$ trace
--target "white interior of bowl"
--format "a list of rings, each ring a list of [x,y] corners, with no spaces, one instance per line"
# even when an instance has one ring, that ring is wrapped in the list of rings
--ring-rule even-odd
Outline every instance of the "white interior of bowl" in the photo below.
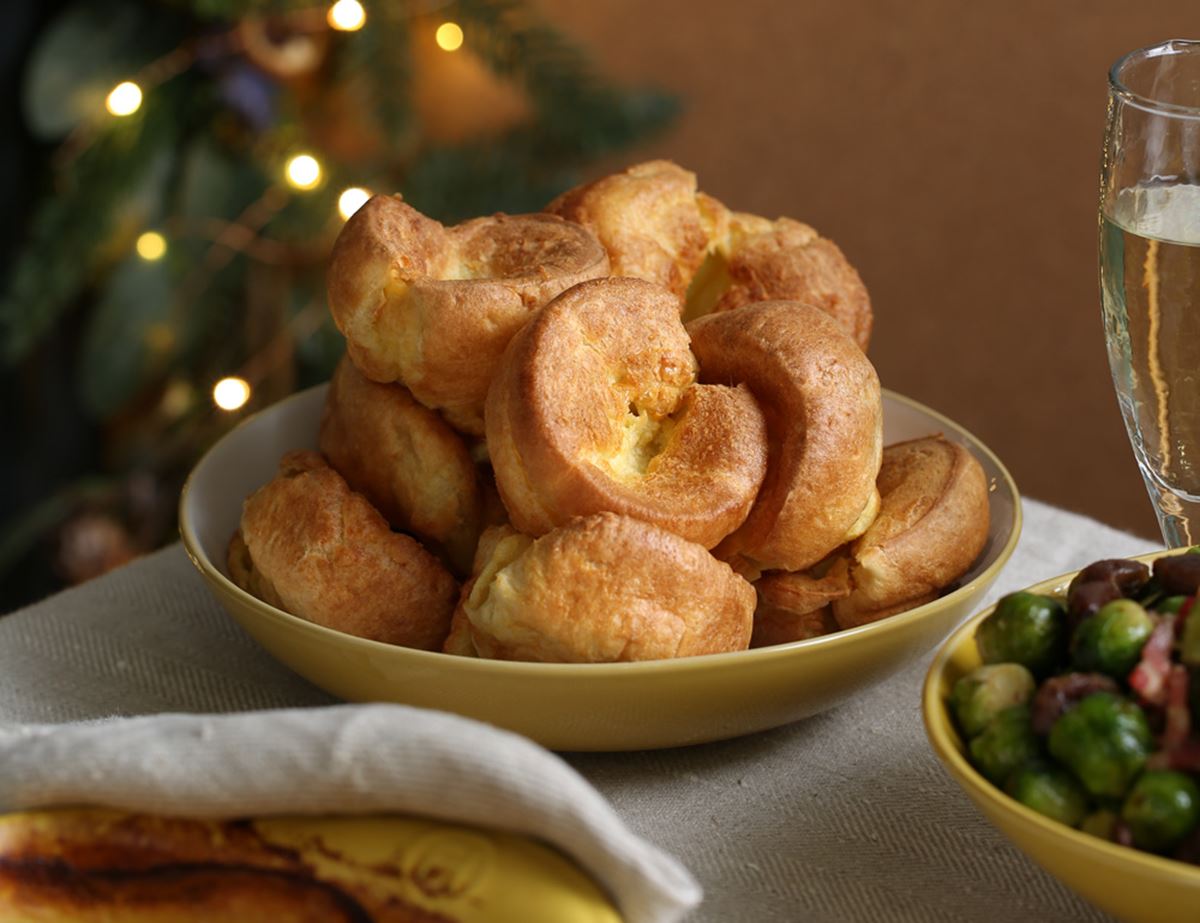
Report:
[[[295,395],[247,419],[218,442],[202,459],[190,477],[180,517],[190,524],[202,552],[226,576],[226,547],[239,523],[243,498],[274,477],[281,454],[292,449],[315,448],[319,422],[327,386],[320,385]],[[904,397],[884,391],[884,442],[888,444],[938,433],[967,447],[981,463],[990,485],[990,525],[987,545],[973,568],[959,580],[965,584],[976,578],[991,564],[1010,539],[1016,519],[1016,496],[1003,466],[985,446],[953,422]]]

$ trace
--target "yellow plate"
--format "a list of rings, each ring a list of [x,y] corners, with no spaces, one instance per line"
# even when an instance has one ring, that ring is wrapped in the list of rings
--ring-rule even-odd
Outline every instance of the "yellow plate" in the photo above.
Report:
[[[995,607],[991,607],[974,616],[945,641],[929,669],[923,691],[923,713],[927,734],[937,755],[953,777],[987,818],[1038,864],[1093,904],[1129,923],[1194,923],[1200,916],[1200,868],[1107,842],[1046,818],[1013,799],[980,775],[966,759],[964,746],[945,703],[954,682],[981,664],[974,640],[975,628]],[[1045,581],[1028,588],[1033,593],[1064,593],[1073,573]],[[1133,559],[1149,562],[1166,552],[1158,552]]]
[[[219,601],[268,652],[319,687],[347,700],[396,702],[454,712],[521,733],[552,749],[609,751],[678,746],[732,737],[785,724],[833,707],[925,654],[971,611],[1011,554],[1020,533],[1020,505],[1016,487],[1002,464],[981,442],[950,420],[906,398],[884,392],[884,422],[886,443],[940,432],[968,447],[982,464],[991,484],[991,526],[985,552],[958,589],[931,603],[878,622],[815,639],[748,651],[670,660],[609,664],[536,664],[466,658],[392,646],[336,632],[275,609],[237,588],[225,575],[225,548],[239,521],[243,497],[273,477],[280,455],[288,449],[314,447],[325,390],[323,385],[295,395],[243,422],[215,445],[195,467],[182,493],[180,519],[184,546]]]

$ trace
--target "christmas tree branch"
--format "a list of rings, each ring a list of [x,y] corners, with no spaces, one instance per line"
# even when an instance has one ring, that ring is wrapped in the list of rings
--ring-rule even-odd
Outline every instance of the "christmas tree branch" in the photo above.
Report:
[[[32,220],[26,244],[13,261],[8,287],[0,301],[0,356],[11,362],[22,359],[32,349],[86,284],[100,261],[99,256],[109,245],[121,208],[156,159],[171,150],[182,129],[184,86],[178,83],[160,88],[137,115],[114,121],[68,164],[61,188],[43,200]]]

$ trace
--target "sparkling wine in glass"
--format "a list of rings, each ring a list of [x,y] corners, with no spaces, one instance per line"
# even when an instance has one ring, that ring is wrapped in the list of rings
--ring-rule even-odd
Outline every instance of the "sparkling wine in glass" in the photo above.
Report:
[[[1113,380],[1126,428],[1165,540],[1169,548],[1200,542],[1200,41],[1175,40],[1126,54],[1110,69],[1107,127],[1103,152],[1100,205],[1100,278],[1106,339]]]

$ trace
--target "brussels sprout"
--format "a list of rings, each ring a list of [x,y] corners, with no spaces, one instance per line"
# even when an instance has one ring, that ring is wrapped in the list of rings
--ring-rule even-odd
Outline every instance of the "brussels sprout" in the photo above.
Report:
[[[1184,839],[1200,823],[1200,790],[1187,774],[1171,771],[1147,771],[1136,780],[1122,808],[1121,818],[1129,826],[1134,845],[1143,849],[1159,852],[1167,851]]]
[[[1077,825],[1087,813],[1088,803],[1087,795],[1076,779],[1064,769],[1041,761],[1027,764],[1019,768],[1010,776],[1005,788],[1008,794],[1023,804],[1050,818],[1071,826]]]
[[[1142,648],[1154,627],[1155,622],[1139,604],[1129,599],[1118,599],[1105,604],[1094,614],[1084,619],[1077,628],[1071,641],[1071,660],[1079,670],[1099,672],[1118,678],[1124,678],[1139,661]]]
[[[1000,712],[983,731],[970,742],[969,749],[971,760],[984,776],[995,784],[1002,786],[1016,769],[1040,756],[1039,741],[1032,731],[1028,706],[1014,706]]]
[[[1114,837],[1115,827],[1118,818],[1113,811],[1106,809],[1098,809],[1085,816],[1079,825],[1079,829],[1083,832],[1099,838],[1111,841]]]
[[[1035,681],[1027,669],[1016,663],[983,665],[957,681],[951,693],[950,704],[961,729],[969,737],[973,737],[983,731],[996,715],[1004,709],[1029,702],[1035,690]]]
[[[1179,595],[1165,597],[1149,607],[1161,614],[1178,614],[1185,606],[1191,597]]]
[[[1049,752],[1061,763],[1070,768],[1092,796],[1122,798],[1131,782],[1141,770],[1151,749],[1152,737],[1144,713],[1137,705],[1111,693],[1099,692],[1089,696],[1059,718],[1052,727],[1048,741]]]
[[[1192,667],[1200,666],[1200,610],[1194,613],[1190,612],[1184,622],[1180,640],[1180,660],[1185,664]]]
[[[1054,598],[1021,591],[1002,597],[995,609],[978,627],[975,638],[982,660],[986,663],[1014,662],[1023,665],[1036,676],[1044,676],[1051,672],[1063,657],[1067,643],[1066,613],[1062,603]]]

